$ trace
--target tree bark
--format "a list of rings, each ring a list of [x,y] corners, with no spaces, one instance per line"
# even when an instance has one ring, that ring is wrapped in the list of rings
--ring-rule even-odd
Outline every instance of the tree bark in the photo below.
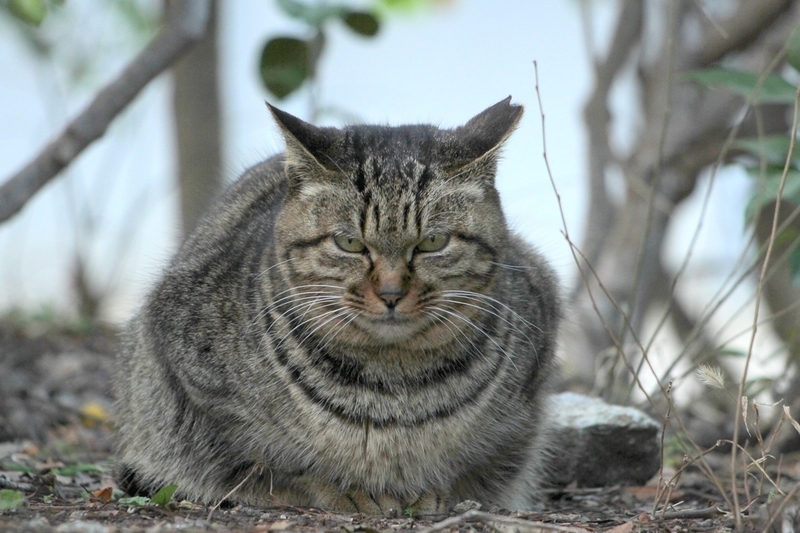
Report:
[[[173,104],[178,150],[181,218],[184,237],[191,231],[221,187],[221,129],[218,74],[218,64],[217,13],[219,6],[216,0],[211,0],[208,30],[202,39],[182,58],[173,66],[174,82]]]

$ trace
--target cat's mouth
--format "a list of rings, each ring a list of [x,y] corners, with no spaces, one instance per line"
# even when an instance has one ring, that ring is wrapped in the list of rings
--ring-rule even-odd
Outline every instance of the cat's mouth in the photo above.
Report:
[[[404,316],[399,314],[392,310],[388,310],[387,312],[379,315],[363,315],[362,326],[369,331],[372,335],[385,341],[394,342],[407,339],[418,331],[420,327],[419,320],[414,317]]]

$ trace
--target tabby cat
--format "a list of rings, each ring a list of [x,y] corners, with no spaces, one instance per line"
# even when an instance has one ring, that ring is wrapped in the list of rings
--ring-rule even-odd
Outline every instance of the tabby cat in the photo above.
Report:
[[[551,381],[559,307],[556,278],[542,257],[507,229],[494,183],[499,149],[518,123],[523,110],[507,98],[453,130],[428,125],[316,127],[270,106],[285,139],[286,151],[250,169],[227,190],[183,246],[125,334],[116,383],[118,402],[118,484],[127,494],[150,494],[166,484],[176,484],[181,497],[211,503],[226,499],[254,505],[291,504],[370,514],[441,513],[465,499],[512,509],[531,507],[545,466],[547,384]]]

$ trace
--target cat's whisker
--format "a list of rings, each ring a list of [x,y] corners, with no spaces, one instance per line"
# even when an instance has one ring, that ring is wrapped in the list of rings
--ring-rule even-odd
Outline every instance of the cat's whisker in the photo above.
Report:
[[[343,322],[336,330],[331,330],[324,335],[320,340],[321,343],[327,337],[329,337],[325,344],[320,347],[320,351],[324,351],[327,347],[335,338],[341,331],[354,321],[358,317],[358,313],[353,313],[347,310],[347,312],[343,315],[347,317]]]
[[[465,346],[460,337],[462,337],[468,341],[473,348],[475,347],[474,341],[467,336],[463,330],[459,329],[453,321],[448,317],[429,309],[424,309],[422,313],[431,316],[437,321],[435,323],[441,324],[449,330],[453,338],[465,352],[470,349],[466,346]]]
[[[329,311],[317,317],[311,317],[305,320],[305,316],[312,307],[318,304],[320,300],[316,298],[311,301],[294,307],[278,315],[278,318],[284,318],[290,313],[300,308],[306,307],[306,311],[298,318],[299,322],[279,341],[279,345],[282,345],[285,339],[289,337],[295,330],[309,323],[314,319],[331,313],[335,311]],[[259,350],[264,339],[268,337],[272,329],[278,322],[277,318],[264,333],[259,344]],[[333,299],[318,306],[321,309],[331,306],[336,304],[340,297],[333,297]]]
[[[454,303],[474,308],[487,313],[499,319],[523,336],[531,346],[535,349],[535,344],[525,332],[517,325],[505,317],[494,308],[483,305],[479,305],[474,303],[464,302],[458,301],[454,299],[443,299],[443,302]],[[484,303],[476,299],[475,301],[479,301],[480,303]],[[464,298],[462,295],[460,298]],[[459,298],[458,296],[453,298]]]
[[[475,330],[481,333],[503,354],[504,354],[514,368],[514,369],[518,371],[518,369],[511,356],[495,339],[481,328],[479,327],[466,317],[456,311],[436,306],[431,306],[431,308],[447,314],[463,321]]]
[[[295,258],[289,258],[282,261],[280,261],[261,271],[255,275],[253,279],[257,280],[269,272],[273,269],[287,263],[295,260]]]
[[[294,299],[294,304],[308,300],[317,300],[319,301],[328,299],[335,300],[340,299],[340,296],[332,295],[328,292],[316,291],[308,291],[297,294],[302,297]],[[284,297],[266,306],[257,313],[249,323],[245,331],[249,331],[254,325],[271,311],[278,307],[283,301],[287,301],[291,297]],[[281,313],[282,316],[285,313]]]
[[[299,291],[303,289],[314,288],[319,288],[336,289],[341,291],[345,291],[346,287],[338,285],[324,284],[305,284],[303,285],[293,286],[278,293],[271,295],[273,301],[282,297],[288,293],[293,293],[293,291]]]
[[[491,298],[481,294],[464,291],[443,291],[444,299],[465,305],[478,308],[500,319],[524,337],[535,351],[537,346],[528,335],[518,324],[502,315],[502,311],[511,314],[511,317],[520,322],[534,331],[542,333],[541,328],[523,318],[520,314],[508,306],[502,304]],[[460,302],[458,299],[462,299],[477,303]],[[501,304],[499,308],[494,303]]]
[[[540,327],[530,322],[512,308],[503,302],[487,295],[471,291],[457,290],[447,290],[442,292],[443,296],[458,296],[466,298],[471,298],[492,303],[493,304],[498,305],[512,314],[516,318],[529,327],[541,333],[543,333]]]
[[[307,323],[309,323],[312,321],[321,319],[329,315],[333,314],[333,316],[328,318],[323,322],[304,334],[302,338],[304,340],[311,338],[318,330],[324,327],[331,322],[343,316],[346,316],[349,312],[348,310],[341,308],[336,309],[314,317],[310,317]]]
[[[492,261],[488,262],[493,265],[513,271],[520,271],[522,272],[535,269],[536,267],[517,265],[506,264]]]

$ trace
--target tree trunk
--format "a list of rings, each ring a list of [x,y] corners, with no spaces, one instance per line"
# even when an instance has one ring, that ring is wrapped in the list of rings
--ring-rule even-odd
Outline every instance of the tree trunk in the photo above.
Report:
[[[206,34],[187,55],[174,65],[174,109],[178,150],[181,220],[184,237],[190,232],[221,188],[221,134],[217,60],[218,48],[217,40],[218,2],[212,0],[208,30]]]

